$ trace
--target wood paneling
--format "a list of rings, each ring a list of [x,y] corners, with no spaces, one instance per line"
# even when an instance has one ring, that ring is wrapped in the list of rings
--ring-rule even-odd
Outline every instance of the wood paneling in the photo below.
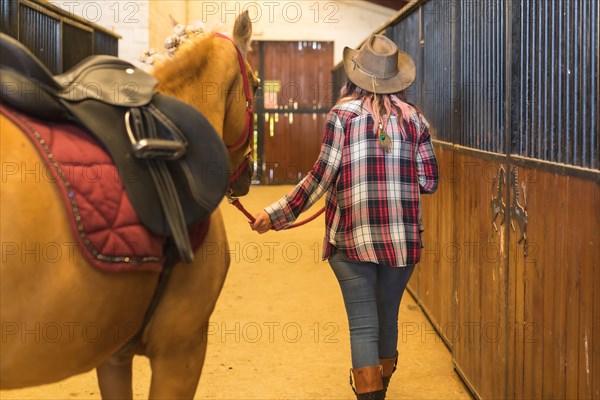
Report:
[[[505,159],[499,156],[435,146],[440,168],[440,184],[437,194],[422,198],[426,231],[422,260],[408,286],[452,350],[457,369],[477,396],[486,399],[514,398],[519,399],[591,399],[600,398],[600,228],[600,185],[593,180],[551,172],[535,167],[505,166],[507,188],[501,191],[507,208],[503,225],[498,218],[498,232],[493,227],[490,199],[494,193],[493,180]],[[508,209],[515,201],[515,187],[510,185],[510,172],[513,168],[517,171],[519,202],[527,211],[526,243],[520,242],[521,229],[518,223],[509,219]]]
[[[509,398],[524,398],[586,399],[599,398],[600,367],[598,353],[600,339],[598,324],[600,305],[600,276],[598,272],[600,261],[598,246],[600,242],[600,186],[595,182],[534,169],[519,168],[520,182],[525,184],[528,218],[527,234],[528,238],[528,256],[523,256],[523,246],[517,244],[517,235],[511,235],[511,249],[515,249],[510,258],[509,321],[514,330],[509,343],[510,362]]]
[[[424,247],[421,254],[421,261],[413,274],[408,288],[419,301],[420,305],[428,316],[435,324],[437,329],[448,346],[452,347],[454,338],[453,309],[452,305],[454,297],[454,262],[456,257],[453,237],[454,215],[451,211],[453,207],[453,183],[456,178],[454,168],[453,151],[444,147],[436,145],[435,150],[440,172],[439,187],[434,195],[422,195],[421,199],[425,229],[423,237]]]
[[[483,398],[501,399],[506,397],[507,336],[506,331],[507,280],[505,267],[507,254],[505,239],[506,224],[500,225],[500,217],[497,222],[498,232],[492,225],[493,214],[489,203],[493,193],[493,180],[500,166],[498,162],[472,155],[458,153],[454,155],[456,175],[454,186],[454,243],[459,253],[454,267],[456,287],[454,320],[457,327],[457,336],[454,342],[453,352],[456,364],[463,376],[467,377],[474,390]]]
[[[425,245],[421,262],[410,282],[409,288],[452,350],[457,369],[477,396],[486,399],[514,398],[519,399],[600,399],[600,211],[600,185],[592,179],[550,172],[542,168],[507,166],[505,157],[435,145],[440,169],[439,191],[422,199],[426,229],[424,237]],[[490,224],[493,218],[490,201],[494,191],[493,186],[501,164],[506,170],[506,186],[502,191],[506,210],[503,225],[498,217],[498,232]],[[510,184],[510,172],[517,170],[518,201],[527,211],[526,243],[520,242],[521,229],[518,223],[510,220],[508,208],[515,202],[515,187]]]

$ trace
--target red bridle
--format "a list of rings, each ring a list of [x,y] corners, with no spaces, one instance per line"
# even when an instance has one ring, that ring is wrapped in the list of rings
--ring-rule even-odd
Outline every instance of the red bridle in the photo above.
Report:
[[[242,75],[244,92],[246,100],[246,121],[244,130],[242,134],[236,142],[230,145],[226,145],[227,149],[231,151],[238,149],[242,146],[250,139],[253,132],[253,116],[254,112],[253,105],[253,98],[250,89],[247,70],[243,55],[235,42],[227,36],[217,32],[215,36],[228,40],[233,43],[238,55],[238,61]],[[227,195],[228,201],[244,214],[248,218],[251,223],[255,223],[255,218],[245,208],[241,203],[238,198],[233,197],[230,189]],[[236,181],[248,165],[251,152],[246,157],[238,169],[230,176],[230,184]],[[313,220],[326,211],[324,207],[312,216],[301,222],[290,225],[288,229],[300,226]],[[250,146],[252,150],[252,140]]]
[[[245,127],[237,141],[232,144],[226,146],[229,151],[233,151],[243,146],[246,142],[250,141],[250,147],[252,148],[253,118],[254,111],[253,106],[253,100],[248,77],[248,70],[247,70],[243,54],[233,40],[224,34],[216,33],[216,36],[230,41],[234,46],[237,52],[238,61],[243,81],[243,87],[246,103],[246,116]],[[236,181],[247,167],[249,163],[249,158],[253,150],[251,150],[242,163],[230,177],[230,184]]]

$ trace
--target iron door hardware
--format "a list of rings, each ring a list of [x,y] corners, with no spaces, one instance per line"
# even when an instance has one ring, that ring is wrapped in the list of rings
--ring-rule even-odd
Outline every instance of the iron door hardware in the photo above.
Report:
[[[518,240],[518,244],[524,243],[523,253],[526,258],[527,238],[526,233],[528,218],[528,214],[526,210],[527,205],[525,187],[525,183],[521,181],[521,188],[519,188],[518,179],[518,168],[512,167],[509,174],[510,202],[508,210],[510,221],[510,226],[513,232],[516,232],[515,223],[519,226],[520,236]],[[504,224],[506,209],[506,204],[503,199],[506,182],[506,173],[504,167],[500,165],[497,175],[492,182],[492,193],[490,203],[492,211],[492,223],[495,232],[499,232],[499,227],[496,222],[499,216],[501,216],[500,225]],[[523,205],[519,201],[522,193]]]
[[[501,165],[498,171],[497,177],[494,178],[492,182],[492,195],[490,203],[493,213],[492,224],[496,232],[500,229],[498,227],[496,224],[497,217],[502,214],[500,225],[504,225],[504,217],[506,204],[504,203],[503,196],[505,184],[506,184],[504,167]]]
[[[519,189],[518,178],[518,169],[514,166],[510,171],[509,183],[512,190],[511,203],[509,209],[510,221],[513,232],[516,232],[514,221],[519,225],[521,235],[518,241],[518,244],[523,243],[524,246],[523,253],[526,258],[527,255],[527,242],[526,231],[528,219],[528,214],[526,210],[527,202],[526,200],[525,183],[521,181],[521,185],[523,200],[523,206],[519,202],[521,193]]]

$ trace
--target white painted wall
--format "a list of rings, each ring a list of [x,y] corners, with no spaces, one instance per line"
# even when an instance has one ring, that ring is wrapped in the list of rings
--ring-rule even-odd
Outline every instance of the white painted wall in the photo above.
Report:
[[[371,33],[394,14],[394,10],[379,6],[363,1],[352,0],[340,1],[319,1],[313,0],[291,1],[213,1],[193,0],[188,2],[188,21],[194,21],[199,20],[206,23],[213,23],[217,21],[225,26],[225,32],[231,32],[235,17],[241,12],[247,9],[253,23],[253,40],[311,41],[334,41],[334,63],[341,61],[344,46],[355,47]]]
[[[253,40],[311,41],[334,41],[334,63],[340,62],[344,46],[355,47],[366,37],[385,22],[394,14],[394,10],[379,6],[360,0],[319,1],[315,0],[275,1],[243,1],[223,0],[219,1],[191,0],[109,0],[51,0],[52,3],[118,33],[123,37],[119,45],[119,56],[131,61],[136,59],[144,51],[150,47],[150,36],[158,30],[169,34],[171,28],[167,26],[158,28],[155,23],[149,20],[149,15],[158,15],[148,11],[152,7],[160,7],[159,15],[164,16],[175,10],[180,22],[190,23],[201,21],[210,26],[219,26],[224,33],[231,33],[234,20],[241,11],[248,10],[254,26]],[[182,9],[185,21],[181,20]],[[161,52],[158,44],[152,43]],[[155,30],[150,33],[150,27]]]

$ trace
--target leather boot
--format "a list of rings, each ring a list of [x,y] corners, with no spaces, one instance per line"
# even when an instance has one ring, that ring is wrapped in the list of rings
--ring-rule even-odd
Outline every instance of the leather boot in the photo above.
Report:
[[[382,365],[370,366],[351,369],[350,380],[350,384],[356,395],[358,400],[384,400],[384,395],[382,379]],[[353,376],[354,378],[354,387],[353,384]]]
[[[395,372],[397,364],[398,357],[398,353],[396,351],[396,355],[392,358],[382,359],[379,360],[382,367],[382,382],[383,386],[384,400],[391,378],[392,374]]]

